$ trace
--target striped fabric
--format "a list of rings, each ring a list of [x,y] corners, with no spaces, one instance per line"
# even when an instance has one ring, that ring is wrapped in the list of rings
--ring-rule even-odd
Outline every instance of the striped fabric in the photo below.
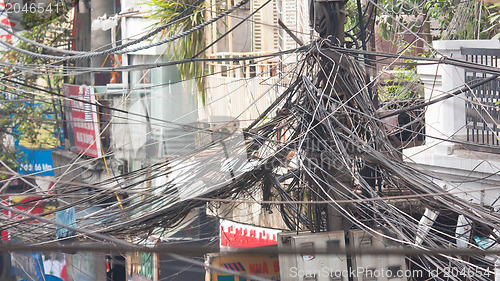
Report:
[[[239,271],[240,272],[245,271],[245,269],[241,263],[239,262],[235,263],[228,263],[223,265],[226,269],[235,271]]]

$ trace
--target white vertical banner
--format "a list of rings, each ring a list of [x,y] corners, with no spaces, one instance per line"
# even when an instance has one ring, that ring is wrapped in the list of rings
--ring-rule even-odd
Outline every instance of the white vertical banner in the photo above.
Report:
[[[23,29],[21,23],[22,16],[22,12],[23,0],[0,0],[0,23],[3,28],[8,29],[8,32],[0,28],[0,40],[10,43],[14,44],[17,42],[15,37],[11,33]],[[0,45],[0,51],[7,50],[6,46]]]

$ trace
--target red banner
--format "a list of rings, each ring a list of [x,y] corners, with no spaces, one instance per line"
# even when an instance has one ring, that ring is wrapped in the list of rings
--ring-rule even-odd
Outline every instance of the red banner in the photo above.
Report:
[[[68,134],[73,134],[74,138],[74,144],[76,148],[76,152],[93,157],[102,157],[101,143],[99,129],[99,123],[97,114],[96,101],[94,90],[92,87],[83,85],[82,86],[74,85],[64,85],[63,88],[64,95],[71,99],[65,99],[65,105],[67,110],[66,117],[68,121]]]
[[[277,243],[277,234],[282,231],[278,230],[242,224],[239,223],[221,219],[220,222],[220,242],[221,250],[246,248],[259,247],[263,246],[276,245]]]

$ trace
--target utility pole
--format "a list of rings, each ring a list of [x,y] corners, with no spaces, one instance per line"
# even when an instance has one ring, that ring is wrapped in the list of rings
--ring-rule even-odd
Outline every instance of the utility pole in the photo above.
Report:
[[[90,47],[92,51],[100,51],[110,49],[112,43],[110,30],[94,29],[90,31],[92,35],[90,42]],[[100,17],[107,15],[111,15],[115,13],[115,0],[93,0],[91,3],[91,8],[90,19],[92,23]],[[111,72],[98,72],[93,74],[92,81],[95,86],[105,85],[109,83],[111,78]],[[111,59],[107,56],[100,56],[91,58],[90,65],[93,68],[98,68],[107,66],[111,66]]]
[[[329,39],[335,45],[344,46],[344,34],[345,12],[344,7],[347,0],[312,0],[312,3],[310,11],[310,19],[314,29],[322,38]]]
[[[311,4],[310,15],[311,23],[314,29],[322,38],[329,39],[333,45],[344,46],[345,40],[344,35],[345,12],[344,7],[347,1],[345,0],[332,0],[328,1],[322,0],[313,0]],[[327,214],[327,231],[334,231],[343,230],[345,231],[349,228],[349,224],[345,218],[345,214],[329,205],[326,210]],[[321,169],[315,169],[314,174],[326,181],[327,177],[323,171],[333,174],[343,174],[333,171],[336,167],[327,163],[322,163],[322,159],[315,158]],[[349,189],[352,185],[352,179],[343,175],[342,178],[337,178],[337,183],[329,183],[335,186],[335,190],[339,191],[344,194],[349,194]],[[332,67],[336,67],[329,62],[324,62],[322,67],[329,68],[322,71],[326,72],[330,72]],[[332,58],[336,64],[342,64],[340,56],[332,53]],[[334,85],[334,90],[340,96],[342,96],[343,89],[337,85]],[[324,196],[338,199],[338,195],[334,194],[333,190],[327,190],[328,196]],[[320,190],[313,181],[309,181],[311,187],[318,191]],[[322,131],[317,129],[315,135],[327,137]],[[317,229],[310,229],[313,231],[318,231],[317,223],[315,223]],[[323,146],[319,145],[320,154]],[[322,140],[328,143],[327,139]]]
[[[75,17],[74,22],[74,42],[75,50],[82,51],[90,51],[90,44],[91,40],[90,35],[90,3],[86,0],[77,1]],[[91,84],[91,75],[86,73],[85,74],[75,75],[75,84],[80,85],[84,84],[89,85]],[[88,68],[90,65],[90,60],[86,59],[87,60],[79,60],[75,61],[75,66],[78,67]]]
[[[78,0],[77,10],[75,20],[75,49],[81,51],[100,51],[111,48],[111,31],[99,29],[91,30],[92,23],[100,17],[107,15],[111,15],[115,13],[115,0]],[[107,85],[111,78],[111,72],[99,72],[91,74],[82,74],[75,77],[75,84],[80,85],[84,84],[89,85]],[[105,56],[100,56],[89,59],[75,61],[76,67],[86,67],[99,68],[105,66],[111,66],[111,60]]]

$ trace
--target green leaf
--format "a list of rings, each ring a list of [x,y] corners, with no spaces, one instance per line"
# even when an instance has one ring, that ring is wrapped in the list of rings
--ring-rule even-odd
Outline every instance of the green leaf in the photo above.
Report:
[[[173,52],[173,56],[178,59],[189,58],[198,53],[205,47],[203,36],[203,30],[195,32],[176,41],[169,43],[169,47]],[[154,13],[150,14],[151,18],[158,20],[158,24],[164,24],[187,8],[192,2],[165,1],[159,0],[150,0],[145,3],[154,7]],[[172,24],[161,36],[172,36],[180,32],[185,31],[206,21],[203,13],[205,6],[201,6],[192,13],[191,15]],[[179,75],[180,79],[186,79],[199,76],[198,73],[203,73],[203,64],[198,62],[179,65]],[[204,81],[202,77],[197,82],[198,88],[204,98]]]
[[[488,9],[493,9],[499,7],[500,7],[500,2],[498,3],[496,3],[488,7]]]
[[[497,22],[497,20],[500,16],[500,14],[492,14],[494,15],[490,16],[489,20],[491,21],[489,22],[493,24],[496,20]]]

